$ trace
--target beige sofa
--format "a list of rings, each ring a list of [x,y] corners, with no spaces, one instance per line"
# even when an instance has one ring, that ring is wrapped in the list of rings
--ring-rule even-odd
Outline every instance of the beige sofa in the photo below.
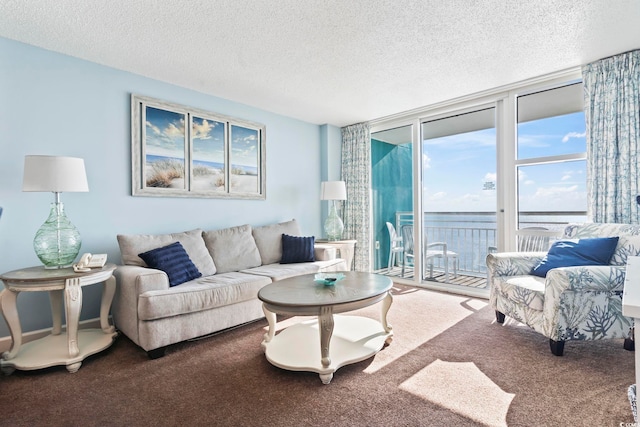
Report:
[[[282,235],[301,236],[297,220],[257,227],[245,225],[217,230],[205,231],[198,229],[185,232],[162,235],[117,235],[123,265],[116,269],[117,288],[112,309],[113,320],[116,328],[145,350],[151,358],[161,357],[169,345],[215,332],[264,317],[261,303],[256,296],[260,288],[272,282],[299,275],[347,270],[346,261],[336,257],[335,248],[315,244],[314,261],[281,264],[283,253]],[[175,286],[170,286],[169,277],[165,271],[148,267],[138,255],[153,249],[165,247],[178,241],[201,276]]]

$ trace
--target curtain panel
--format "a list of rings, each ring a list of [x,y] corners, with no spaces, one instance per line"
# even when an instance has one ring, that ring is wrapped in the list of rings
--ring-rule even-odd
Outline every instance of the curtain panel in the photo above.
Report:
[[[371,178],[371,157],[370,128],[368,123],[362,123],[341,128],[342,140],[342,179],[346,184],[347,196],[343,209],[344,229],[343,238],[357,240],[354,257],[354,267],[356,271],[370,271],[370,226],[371,204],[370,200]]]
[[[594,222],[602,222],[635,224],[639,222],[636,195],[640,194],[639,183],[638,151],[640,143],[640,49],[599,60],[584,66],[582,70],[583,79],[587,150],[587,182],[588,216]]]

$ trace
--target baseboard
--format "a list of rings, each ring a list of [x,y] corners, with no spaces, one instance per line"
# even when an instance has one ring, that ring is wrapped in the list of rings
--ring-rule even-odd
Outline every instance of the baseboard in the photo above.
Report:
[[[22,342],[23,344],[48,336],[51,332],[53,328],[48,328],[39,330],[27,332],[22,334]],[[79,322],[79,329],[100,328],[100,318],[95,318],[93,319],[89,319]],[[7,336],[0,338],[0,354],[6,351],[9,351],[11,346],[12,340],[11,336]],[[66,325],[63,325],[63,331],[66,330]]]

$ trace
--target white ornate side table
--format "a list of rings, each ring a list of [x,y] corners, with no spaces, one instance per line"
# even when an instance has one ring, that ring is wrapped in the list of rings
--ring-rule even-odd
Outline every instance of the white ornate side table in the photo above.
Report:
[[[0,368],[4,374],[11,374],[15,369],[26,370],[39,369],[57,365],[66,365],[67,370],[72,373],[77,371],[85,358],[109,347],[118,335],[114,327],[109,325],[108,317],[111,304],[115,293],[116,285],[113,275],[116,264],[107,264],[102,268],[83,273],[75,273],[72,268],[58,269],[46,269],[41,266],[16,270],[0,275],[5,287],[0,294],[0,309],[8,325],[12,339],[10,351],[3,353],[0,362]],[[16,303],[19,292],[40,292],[49,291],[53,322],[53,327],[50,335],[22,345],[22,332]],[[78,329],[80,315],[82,304],[82,287],[104,282],[100,312],[100,329]],[[62,330],[63,297],[66,320],[66,331]]]
[[[339,253],[340,258],[345,259],[348,269],[351,270],[353,269],[353,261],[354,257],[355,247],[357,240],[336,240],[320,239],[316,239],[315,242],[320,244],[325,245],[336,248]]]

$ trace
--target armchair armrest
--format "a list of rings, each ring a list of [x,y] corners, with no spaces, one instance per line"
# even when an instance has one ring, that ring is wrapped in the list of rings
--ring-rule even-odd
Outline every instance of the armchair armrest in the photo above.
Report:
[[[431,248],[441,248],[443,254],[446,255],[447,251],[447,243],[445,242],[433,242],[426,245],[427,249],[427,250]]]
[[[620,266],[607,265],[603,266],[581,266],[554,268],[547,273],[546,288],[545,292],[549,291],[552,287],[556,295],[566,290],[570,291],[589,292],[620,292],[624,290],[625,272],[625,266]]]
[[[546,253],[542,252],[537,253],[525,252],[503,252],[499,253],[488,253],[486,261],[490,276],[505,276],[526,275],[530,274],[532,269],[543,259]]]

